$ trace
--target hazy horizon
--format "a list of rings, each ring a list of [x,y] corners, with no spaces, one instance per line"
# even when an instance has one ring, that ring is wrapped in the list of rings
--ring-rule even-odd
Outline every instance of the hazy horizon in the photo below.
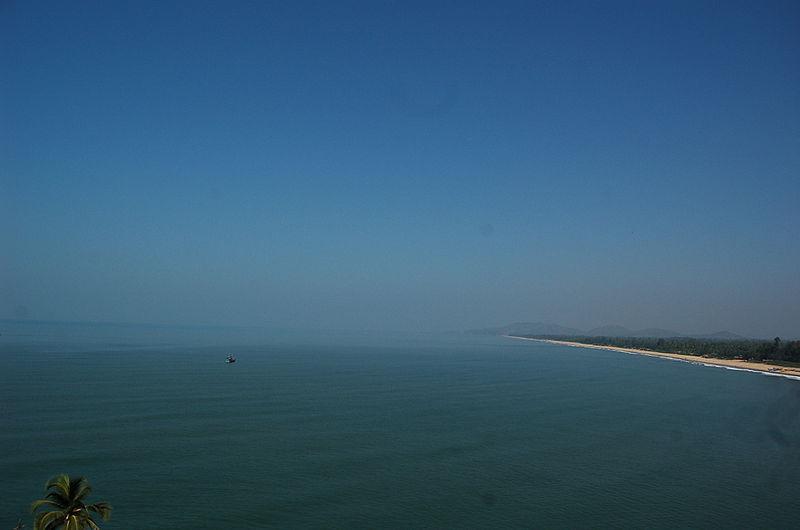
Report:
[[[193,330],[229,332],[227,338],[235,340],[239,337],[247,337],[247,332],[258,331],[260,340],[268,341],[276,332],[280,338],[292,337],[296,340],[304,337],[313,336],[317,338],[324,337],[326,333],[342,334],[383,334],[411,333],[430,336],[436,335],[463,334],[473,336],[477,333],[484,335],[486,331],[517,324],[543,324],[575,329],[579,332],[590,332],[602,328],[619,326],[633,332],[652,330],[676,332],[676,336],[708,336],[722,332],[733,332],[729,329],[697,330],[687,330],[665,328],[661,326],[650,326],[639,328],[621,325],[613,322],[591,327],[582,327],[551,321],[512,321],[468,328],[417,329],[382,327],[314,327],[299,325],[281,325],[268,323],[250,324],[191,323],[131,321],[69,320],[45,320],[0,318],[0,324],[10,324],[11,328],[0,326],[0,332],[15,337],[19,331],[18,326],[31,326],[36,330],[46,330],[48,336],[53,330],[53,326],[81,327],[162,329],[166,330],[173,329],[189,331]],[[772,340],[774,335],[741,335],[743,339]],[[788,334],[779,338],[785,340],[799,340],[800,336]],[[244,332],[244,335],[236,335],[237,330]]]
[[[659,327],[686,333],[732,332],[751,337],[800,337],[800,31],[800,3],[788,2],[601,3],[320,4],[198,3],[189,8],[157,2],[81,5],[9,2],[0,7],[0,157],[0,249],[0,318],[179,325],[268,326],[317,329],[462,330],[525,321],[551,322],[582,329],[614,324],[636,329]]]

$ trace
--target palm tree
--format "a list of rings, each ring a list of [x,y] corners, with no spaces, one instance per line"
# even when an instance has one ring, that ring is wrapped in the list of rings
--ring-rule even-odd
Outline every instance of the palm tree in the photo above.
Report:
[[[46,497],[32,503],[31,509],[35,514],[39,509],[44,508],[42,512],[35,515],[34,530],[54,530],[58,529],[69,530],[98,530],[99,526],[94,519],[94,514],[99,515],[104,521],[109,519],[112,508],[110,504],[103,502],[85,504],[85,499],[91,492],[91,487],[85,477],[70,478],[67,474],[62,474],[50,480],[45,487]]]

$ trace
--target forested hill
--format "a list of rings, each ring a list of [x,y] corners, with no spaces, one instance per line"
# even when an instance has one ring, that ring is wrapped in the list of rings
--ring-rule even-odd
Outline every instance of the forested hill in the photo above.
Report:
[[[583,336],[529,335],[516,335],[525,338],[560,340],[589,344],[647,350],[665,353],[673,353],[729,359],[740,359],[756,361],[782,361],[800,363],[800,340],[788,341],[783,341],[778,337],[771,341],[755,340],[715,340],[681,337],[670,338]]]

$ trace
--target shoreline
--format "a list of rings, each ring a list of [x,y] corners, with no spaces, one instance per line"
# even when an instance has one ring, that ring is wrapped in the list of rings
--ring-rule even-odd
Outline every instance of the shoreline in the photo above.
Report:
[[[501,335],[507,338],[540,342],[575,347],[604,350],[637,355],[641,355],[685,362],[711,367],[723,368],[740,371],[745,371],[786,378],[800,380],[800,367],[789,367],[760,362],[731,359],[724,359],[689,355],[685,354],[658,352],[654,351],[613,346],[591,344],[551,339],[539,339],[509,335]]]

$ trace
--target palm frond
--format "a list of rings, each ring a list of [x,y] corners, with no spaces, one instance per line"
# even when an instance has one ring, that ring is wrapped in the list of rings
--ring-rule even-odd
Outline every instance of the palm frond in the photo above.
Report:
[[[109,503],[105,502],[100,502],[85,506],[87,507],[85,508],[91,512],[96,513],[100,515],[104,521],[108,521],[111,516],[111,512],[113,508]]]
[[[49,499],[40,499],[35,501],[31,505],[31,511],[34,512],[43,506],[51,506],[59,509],[63,509],[67,507],[67,506]]]
[[[53,490],[49,491],[45,497],[45,499],[51,500],[56,503],[64,507],[69,506],[71,500],[67,496],[63,495],[59,490]]]
[[[50,479],[50,481],[46,484],[45,489],[48,490],[53,489],[61,493],[64,497],[69,498],[70,494],[70,480],[69,476],[65,474],[62,474],[57,476]]]
[[[70,496],[73,501],[77,501],[81,500],[87,496],[91,493],[92,489],[88,481],[85,477],[78,477],[70,481]]]
[[[68,516],[65,522],[64,530],[82,530],[82,526],[80,518],[76,515],[73,514]]]
[[[63,520],[68,513],[64,511],[56,510],[57,511],[44,512],[37,515],[34,521],[34,530],[49,530],[55,527],[53,523]]]

